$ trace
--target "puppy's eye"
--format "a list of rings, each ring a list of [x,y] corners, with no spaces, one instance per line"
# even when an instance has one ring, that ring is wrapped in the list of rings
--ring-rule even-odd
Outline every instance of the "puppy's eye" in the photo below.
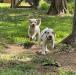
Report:
[[[55,32],[52,32],[52,34],[55,34]]]
[[[35,23],[37,23],[36,21]]]
[[[46,33],[49,34],[49,32]]]
[[[47,33],[46,30],[45,33]]]

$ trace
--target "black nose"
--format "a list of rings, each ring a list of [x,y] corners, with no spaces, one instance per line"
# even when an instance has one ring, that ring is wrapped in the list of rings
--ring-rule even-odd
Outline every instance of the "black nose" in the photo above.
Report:
[[[34,23],[33,25],[32,23],[32,27],[35,27]]]
[[[52,36],[47,37],[50,39],[52,39]]]

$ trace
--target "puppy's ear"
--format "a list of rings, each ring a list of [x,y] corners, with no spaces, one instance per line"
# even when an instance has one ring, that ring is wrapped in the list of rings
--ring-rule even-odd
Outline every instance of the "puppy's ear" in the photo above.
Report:
[[[31,21],[31,19],[28,20]]]
[[[41,25],[41,18],[40,18],[38,19],[37,20],[37,25]]]
[[[30,24],[32,22],[30,18],[29,21]]]
[[[41,18],[38,18],[37,21],[40,22],[41,20]]]

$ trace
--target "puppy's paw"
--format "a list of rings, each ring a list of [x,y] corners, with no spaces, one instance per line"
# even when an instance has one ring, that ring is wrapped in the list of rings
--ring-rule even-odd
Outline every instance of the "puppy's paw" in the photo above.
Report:
[[[49,52],[48,48],[47,50],[46,48],[46,52]]]
[[[46,51],[42,51],[41,53],[42,55],[46,55]]]
[[[45,52],[46,54],[51,52],[47,49]]]

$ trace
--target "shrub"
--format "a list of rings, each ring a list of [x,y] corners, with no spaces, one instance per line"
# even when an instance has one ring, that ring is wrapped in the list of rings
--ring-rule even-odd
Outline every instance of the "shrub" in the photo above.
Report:
[[[43,10],[47,10],[49,6],[45,1],[42,5],[41,3],[41,9]]]

